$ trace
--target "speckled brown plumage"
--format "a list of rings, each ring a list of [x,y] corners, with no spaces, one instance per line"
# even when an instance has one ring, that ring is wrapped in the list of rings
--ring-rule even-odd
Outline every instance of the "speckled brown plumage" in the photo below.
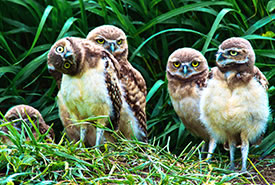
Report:
[[[208,65],[206,60],[202,54],[198,51],[194,49],[190,48],[182,48],[175,51],[170,55],[168,60],[166,72],[168,81],[168,89],[171,100],[174,108],[177,114],[180,118],[187,129],[193,134],[207,141],[211,139],[206,129],[199,119],[200,116],[199,107],[200,96],[202,89],[206,87],[209,73]]]
[[[268,97],[266,92],[266,88],[268,83],[264,75],[260,72],[258,68],[254,66],[255,60],[255,54],[251,45],[246,39],[235,37],[223,41],[219,48],[216,58],[217,67],[212,68],[213,77],[208,82],[207,86],[202,93],[200,111],[201,109],[201,119],[211,135],[214,139],[210,147],[208,157],[210,158],[215,149],[217,141],[218,142],[228,143],[230,151],[230,169],[234,170],[234,154],[236,146],[241,142],[242,162],[242,171],[246,171],[246,165],[249,147],[249,144],[253,143],[264,133],[269,114]]]
[[[125,33],[120,29],[114,26],[110,25],[104,25],[98,27],[94,29],[88,34],[87,38],[96,44],[101,46],[111,52],[118,61],[121,67],[120,70],[121,78],[120,78],[124,91],[123,96],[130,108],[138,122],[138,126],[143,133],[135,134],[140,140],[147,141],[147,133],[146,114],[145,110],[146,104],[146,96],[147,92],[146,85],[145,81],[141,74],[130,64],[127,58],[128,56],[128,50],[127,39]],[[124,124],[121,124],[121,131],[128,139],[132,132],[128,129],[133,129],[128,126],[124,126]],[[125,118],[123,122],[127,121]]]
[[[12,123],[12,125],[20,132],[21,132],[22,126],[22,121],[24,121],[28,124],[31,129],[34,136],[37,137],[37,134],[29,119],[30,118],[38,128],[40,133],[44,134],[48,131],[49,127],[45,122],[42,116],[39,111],[32,107],[27,105],[17,105],[8,110],[5,115],[5,119],[9,122],[14,121],[16,122]],[[52,140],[55,136],[53,130],[51,129],[46,137]],[[8,137],[4,136],[1,139],[6,143],[11,143],[11,141],[9,141]],[[5,132],[6,133],[8,133],[8,128],[6,127],[1,127],[1,130]],[[27,139],[29,139],[27,134],[25,134]],[[15,121],[16,120],[17,120],[19,121]]]

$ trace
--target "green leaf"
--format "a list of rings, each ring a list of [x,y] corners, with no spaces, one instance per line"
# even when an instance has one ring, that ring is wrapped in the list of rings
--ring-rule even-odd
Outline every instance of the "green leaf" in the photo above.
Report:
[[[275,59],[275,54],[274,50],[262,49],[256,49],[254,50],[256,54],[257,55],[267,57]]]
[[[153,86],[150,90],[147,96],[146,97],[146,102],[150,102],[149,101],[151,98],[157,91],[165,82],[162,80],[158,80]]]
[[[34,40],[31,47],[23,58],[14,65],[17,65],[23,61],[31,52],[35,45],[41,33],[43,28],[44,28],[45,23],[50,13],[53,8],[53,6],[49,5],[48,5],[44,12],[38,27]]]
[[[235,11],[232,9],[224,8],[226,9],[222,9],[217,16],[210,31],[207,36],[207,38],[204,45],[202,50],[202,54],[205,54],[212,39],[214,35],[214,34],[218,28],[221,21],[226,14],[231,11]]]
[[[137,32],[133,35],[136,36],[140,34],[150,28],[155,25],[163,22],[166,20],[178,15],[183,14],[190,11],[200,11],[200,8],[208,6],[218,5],[231,6],[232,6],[232,4],[224,1],[220,1],[214,2],[209,1],[209,2],[194,3],[189,5],[184,6],[170,11],[159,16],[153,19],[139,29],[138,28]]]
[[[270,0],[268,3],[266,9],[267,7],[268,12],[272,13],[271,12],[275,9],[275,0]]]
[[[145,44],[147,43],[155,37],[159,35],[163,34],[167,32],[187,32],[194,33],[200,35],[204,37],[208,37],[207,36],[197,31],[189,29],[179,28],[173,28],[171,29],[163,30],[159,32],[154,34],[148,38],[138,46],[138,47],[133,53],[129,60],[130,61],[132,61],[134,58]]]
[[[70,17],[65,23],[57,38],[57,40],[58,40],[64,37],[64,34],[69,30],[72,25],[77,19],[78,18]]]
[[[275,18],[275,14],[272,14],[268,16],[261,19],[251,26],[244,34],[245,35],[250,35],[254,33],[254,32],[260,28],[261,28],[267,24],[272,22]]]

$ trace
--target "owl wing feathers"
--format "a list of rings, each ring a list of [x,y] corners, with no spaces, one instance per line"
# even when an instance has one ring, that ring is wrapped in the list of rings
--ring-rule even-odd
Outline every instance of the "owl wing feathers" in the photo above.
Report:
[[[129,62],[127,60],[127,64],[121,65],[121,74],[125,74],[121,78],[122,83],[125,91],[125,95],[124,96],[131,109],[133,110],[135,116],[140,124],[141,127],[145,134],[147,135],[146,115],[145,111],[146,101],[146,96],[147,92],[146,85],[145,81],[142,76],[137,70],[133,68]]]
[[[268,90],[268,85],[269,85],[268,81],[264,75],[259,69],[258,67],[254,66],[254,76],[261,85],[267,90]]]
[[[111,99],[113,107],[113,112],[110,118],[112,122],[114,130],[116,130],[118,129],[118,125],[120,118],[120,113],[122,106],[121,92],[118,86],[118,78],[119,74],[118,70],[119,66],[116,59],[109,53],[105,52],[108,56],[105,67],[105,79],[109,95]]]

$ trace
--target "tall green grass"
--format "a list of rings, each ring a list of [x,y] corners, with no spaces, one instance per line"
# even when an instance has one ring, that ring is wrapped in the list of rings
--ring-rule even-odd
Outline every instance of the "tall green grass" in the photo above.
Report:
[[[268,92],[272,114],[269,121],[265,139],[262,146],[252,149],[255,154],[266,155],[270,154],[274,148],[274,128],[275,86],[275,53],[274,48],[275,44],[274,0],[255,1],[233,0],[215,1],[193,0],[141,0],[137,1],[127,0],[97,0],[81,0],[77,1],[53,0],[0,0],[0,76],[1,80],[0,91],[0,110],[3,114],[10,106],[23,103],[31,105],[40,110],[47,123],[54,123],[55,132],[60,133],[63,129],[59,120],[55,98],[57,91],[55,82],[47,71],[46,59],[48,51],[55,41],[66,36],[72,36],[85,37],[90,30],[102,24],[113,24],[123,29],[128,36],[129,52],[129,60],[144,76],[149,91],[147,101],[148,128],[150,141],[154,141],[165,147],[169,142],[169,148],[171,152],[179,154],[188,143],[197,144],[201,141],[193,138],[180,121],[173,110],[167,91],[167,81],[165,77],[165,70],[168,57],[175,49],[182,47],[192,47],[201,51],[206,57],[211,67],[215,65],[215,53],[219,44],[224,40],[233,36],[244,37],[251,42],[255,50],[257,58],[256,65],[263,71],[270,83]]]

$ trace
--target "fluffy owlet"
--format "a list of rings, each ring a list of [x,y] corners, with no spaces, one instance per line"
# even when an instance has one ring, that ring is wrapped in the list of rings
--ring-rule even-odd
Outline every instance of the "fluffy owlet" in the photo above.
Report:
[[[199,119],[200,115],[199,108],[201,93],[202,89],[206,87],[206,84],[209,73],[208,65],[206,60],[204,56],[198,51],[194,49],[190,48],[182,48],[173,52],[168,59],[166,73],[168,81],[168,89],[172,104],[177,114],[180,118],[187,129],[193,134],[203,139],[208,142],[211,139],[206,129]]]
[[[146,120],[146,113],[145,111],[147,90],[145,81],[139,71],[136,70],[128,61],[128,48],[127,39],[125,33],[120,29],[114,26],[110,25],[104,25],[98,27],[94,29],[88,34],[87,39],[90,40],[97,45],[103,47],[109,51],[117,60],[119,62],[121,75],[119,79],[121,81],[124,92],[123,95],[126,101],[126,106],[122,110],[122,122],[126,123],[128,119],[132,124],[120,124],[120,130],[128,139],[132,133],[133,128],[135,133],[135,134],[139,140],[147,141]]]
[[[88,40],[74,37],[67,37],[56,42],[52,47],[48,55],[48,67],[54,71],[63,72],[60,89],[58,93],[58,103],[60,115],[63,124],[66,129],[68,134],[71,139],[79,140],[80,139],[89,145],[89,146],[98,145],[103,141],[103,130],[99,128],[96,129],[91,123],[82,123],[78,126],[71,123],[78,123],[78,121],[98,116],[109,116],[115,129],[118,128],[122,103],[121,95],[122,91],[118,81],[119,71],[116,59],[107,51],[101,47],[97,46]],[[97,123],[104,126],[108,126],[109,123],[107,118],[97,119]]]
[[[249,143],[254,142],[260,135],[264,133],[268,119],[269,113],[268,97],[266,90],[268,83],[265,77],[255,65],[255,55],[251,44],[246,39],[234,37],[226,40],[220,45],[216,58],[216,67],[212,69],[213,77],[208,82],[207,88],[205,88],[202,94],[200,107],[201,113],[201,119],[207,128],[209,132],[214,138],[214,142],[210,143],[209,152],[209,159],[214,151],[217,142],[228,142],[230,153],[230,169],[234,169],[234,153],[237,142],[241,142],[242,164],[242,171],[246,171],[246,164],[249,148]]]
[[[5,115],[5,119],[9,122],[13,122],[12,124],[18,132],[21,132],[22,128],[23,121],[30,127],[35,138],[37,134],[30,120],[31,119],[38,129],[41,134],[45,134],[48,131],[49,127],[45,122],[42,116],[39,111],[32,107],[27,105],[18,105],[13,107],[9,110],[7,112]],[[54,137],[54,133],[52,129],[51,129],[46,137],[51,139],[51,141]],[[11,142],[7,136],[2,136],[2,139],[4,143],[11,143]],[[8,133],[8,128],[6,127],[1,127],[1,130],[5,132],[6,133]],[[26,137],[28,140],[28,136],[26,133]]]

